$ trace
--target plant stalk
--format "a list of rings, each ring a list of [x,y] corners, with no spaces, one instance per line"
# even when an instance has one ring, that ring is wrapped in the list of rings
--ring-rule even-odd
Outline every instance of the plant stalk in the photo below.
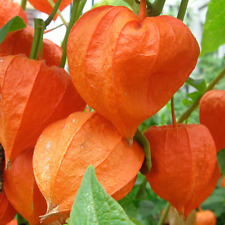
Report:
[[[81,13],[86,2],[86,0],[85,1],[79,0],[73,0],[73,5],[72,9],[71,18],[67,29],[66,32],[63,42],[62,46],[63,52],[60,65],[61,68],[64,68],[66,60],[67,52],[67,44],[69,35],[72,28],[75,23],[78,19],[81,14]]]
[[[146,0],[141,0],[140,5],[140,7],[138,16],[141,22],[142,21],[145,19],[146,15]]]
[[[41,19],[39,19],[35,18],[34,21],[34,25],[35,29],[33,41],[30,54],[30,59],[34,59],[37,60],[40,49],[41,50],[43,42],[43,35],[45,27],[45,22]]]
[[[60,27],[64,25],[63,23],[59,25],[50,29],[44,31],[44,35],[45,34],[54,30],[55,30]]]
[[[161,14],[166,1],[167,0],[155,0],[154,3],[150,4],[152,3],[147,3],[148,8],[147,13],[147,15],[151,17],[152,16],[157,16]]]
[[[62,0],[57,0],[56,4],[55,4],[53,9],[51,13],[47,19],[46,18],[45,24],[45,28],[48,26],[53,19],[55,15],[56,14],[58,9],[60,5]]]
[[[173,127],[176,128],[177,126],[176,118],[174,106],[174,95],[171,99],[171,111],[172,115]]]
[[[188,2],[190,0],[182,0],[181,4],[180,5],[177,17],[179,19],[182,21],[183,21],[187,8]]]
[[[21,0],[21,7],[24,11],[26,8],[27,0]]]
[[[168,214],[170,207],[171,206],[169,202],[168,201],[164,210],[163,214],[160,219],[157,225],[163,225],[166,218]]]
[[[214,87],[225,75],[225,66],[214,79],[209,83],[207,87],[195,101],[195,102],[191,103],[193,104],[189,106],[190,107],[186,109],[180,116],[178,120],[178,123],[181,123],[188,118],[198,105],[202,96],[208,91],[214,88]]]
[[[61,19],[63,23],[67,28],[68,26],[68,24],[62,15],[59,9],[58,8],[57,13],[58,15]],[[55,4],[53,1],[54,0],[48,0],[49,4],[54,8]]]

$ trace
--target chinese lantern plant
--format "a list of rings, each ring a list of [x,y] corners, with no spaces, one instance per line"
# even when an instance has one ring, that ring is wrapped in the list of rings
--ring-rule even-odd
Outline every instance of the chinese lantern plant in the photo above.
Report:
[[[167,125],[159,127],[155,126],[151,126],[145,133],[145,135],[149,141],[151,150],[152,162],[152,168],[149,174],[146,175],[151,187],[156,194],[168,201],[185,217],[187,217],[191,211],[197,207],[211,194],[215,187],[220,176],[220,173],[216,156],[216,149],[214,141],[208,129],[204,125],[196,124],[180,124],[176,125]]]
[[[110,121],[107,120],[95,112],[90,113],[82,112],[75,112],[65,119],[54,123],[46,128],[38,139],[35,149],[33,159],[34,174],[38,185],[47,202],[48,207],[46,216],[70,212],[73,202],[86,169],[90,165],[94,166],[98,180],[103,186],[108,194],[117,200],[123,198],[132,188],[135,182],[137,174],[142,165],[144,158],[144,153],[141,147],[135,141],[132,147],[128,145],[127,141],[120,135]]]
[[[52,10],[53,10],[53,6],[49,3],[52,2],[54,4],[56,4],[57,0],[28,0],[33,7],[38,10],[47,14],[51,14]],[[61,0],[59,7],[60,12],[61,11],[65,8],[72,3],[72,0]],[[57,17],[57,13],[54,18],[55,20]]]
[[[10,170],[4,170],[4,191],[12,205],[17,211],[21,215],[28,221],[30,225],[37,225],[41,223],[40,220],[42,215],[46,212],[47,206],[46,202],[43,196],[38,188],[34,177],[33,170],[32,161],[33,153],[33,149],[29,149],[31,150],[24,151],[18,156],[17,156],[12,165]],[[54,218],[62,221],[63,218]],[[41,224],[50,224],[45,222]]]
[[[28,23],[27,16],[25,12],[18,3],[17,3],[12,0],[0,0],[0,28],[4,25],[11,19],[16,16],[18,16],[22,18],[27,25]]]
[[[4,193],[0,193],[0,224],[3,225],[7,224],[9,222],[15,217],[16,213],[15,209],[13,207]]]
[[[212,211],[208,210],[203,211],[203,210],[200,209],[200,211],[196,213],[196,221],[194,225],[216,225],[216,216]]]
[[[1,127],[0,132],[0,141],[5,151],[6,166],[9,166],[11,161],[21,152],[34,146],[43,129],[48,125],[53,122],[66,117],[71,113],[75,111],[83,110],[85,106],[84,102],[80,97],[73,85],[69,76],[64,70],[54,66],[49,67],[42,61],[37,61],[29,59],[23,55],[18,55],[14,56],[6,56],[1,58],[0,83],[0,92],[1,96],[0,103],[0,114],[1,112],[0,123]]]
[[[5,39],[0,45],[0,56],[9,55],[14,55],[22,53],[29,57],[33,40],[34,36],[34,29],[28,25],[27,27],[21,30],[11,33],[13,34],[9,33],[8,35]],[[47,65],[50,66],[54,65],[59,66],[60,64],[62,53],[62,49],[57,45],[51,41],[47,39],[43,39],[43,55],[38,57],[38,59],[42,59],[45,60]]]
[[[154,114],[166,104],[173,95],[183,84],[195,67],[199,53],[199,47],[194,37],[186,25],[176,18],[169,16],[146,17],[146,1],[141,1],[139,16],[136,16],[132,11],[125,7],[104,6],[95,8],[89,11],[82,16],[74,26],[70,34],[67,48],[69,69],[73,82],[83,99],[93,108],[99,113],[111,121],[123,135],[131,142],[139,124]]]
[[[203,124],[209,129],[213,137],[216,144],[217,150],[218,151],[222,150],[225,146],[225,115],[225,91],[223,90],[213,90],[209,91],[201,98],[199,107],[200,111],[199,113],[200,121]]]

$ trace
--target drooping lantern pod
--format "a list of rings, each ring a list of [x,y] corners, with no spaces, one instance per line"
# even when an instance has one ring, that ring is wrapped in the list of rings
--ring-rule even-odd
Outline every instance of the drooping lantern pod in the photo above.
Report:
[[[196,221],[194,225],[216,225],[216,216],[213,212],[209,210],[205,210],[205,211],[202,210],[196,213]]]
[[[10,203],[5,194],[4,193],[0,193],[0,224],[3,225],[7,224],[9,222],[15,217],[16,213],[15,209],[13,207]]]
[[[4,41],[0,44],[0,56],[9,55],[14,55],[22,53],[29,57],[33,40],[34,36],[34,29],[28,25],[27,26],[27,27],[21,30],[8,34]],[[55,65],[60,67],[60,63],[62,55],[62,48],[57,45],[50,40],[44,38],[43,41],[43,56],[39,56],[38,59],[41,59],[45,60],[46,64],[49,66]]]
[[[225,146],[225,91],[221,90],[212,90],[210,91],[209,91],[201,98],[199,108],[200,109],[199,113],[200,119],[200,123],[204,124],[210,131],[216,144],[217,150],[218,151],[222,150]]]
[[[73,112],[83,110],[85,106],[84,102],[80,97],[73,85],[70,76],[62,69],[55,66],[49,67],[42,61],[37,61],[29,59],[23,55],[18,55],[14,56],[8,56],[2,57],[0,63],[1,67],[0,72],[0,128],[0,141],[5,151],[6,166],[8,167],[18,154],[27,149],[33,148],[39,136],[45,127],[53,122],[66,117]]]
[[[12,205],[17,211],[21,215],[28,221],[30,225],[36,225],[41,224],[41,215],[45,214],[47,208],[47,204],[43,196],[38,188],[34,177],[33,170],[32,162],[33,154],[33,150],[31,149],[21,153],[19,156],[17,156],[12,165],[10,170],[4,170],[4,191]],[[49,224],[47,223],[42,223],[43,224]]]
[[[83,15],[74,26],[69,36],[67,52],[69,68],[73,82],[83,99],[100,114],[112,122],[120,132],[124,136],[129,140],[132,139],[140,123],[154,114],[166,104],[173,95],[183,84],[195,67],[199,53],[199,47],[196,40],[186,25],[178,19],[170,16],[145,17],[146,11],[145,1],[142,0],[139,16],[136,16],[132,11],[125,7],[102,6],[94,8]]]
[[[25,12],[18,3],[17,3],[12,0],[0,0],[0,28],[4,25],[11,19],[16,16],[22,17],[21,18],[25,21],[23,22],[28,23],[28,21],[27,16]]]
[[[214,189],[220,176],[219,168],[216,156],[216,147],[213,139],[208,129],[204,125],[190,124],[178,124],[177,127],[170,125],[158,127],[152,126],[144,133],[150,144],[152,160],[152,167],[150,173],[146,175],[151,187],[156,194],[162,198],[170,202],[178,211],[181,214],[186,218],[192,210],[199,206],[212,192]]]
[[[28,0],[33,7],[38,10],[45,13],[50,15],[51,11],[52,13],[53,8],[51,4],[50,5],[49,0]],[[62,0],[60,4],[59,9],[61,11],[67,7],[67,6],[71,4],[73,0]],[[57,0],[53,0],[51,1],[55,4]],[[55,15],[54,20],[56,19],[58,15],[56,13],[56,17]]]
[[[35,147],[33,159],[34,174],[38,185],[47,202],[48,207],[46,217],[63,213],[67,213],[71,210],[75,197],[80,185],[83,176],[88,166],[93,164],[99,182],[103,185],[107,193],[117,200],[123,198],[132,188],[135,182],[137,174],[142,165],[144,158],[144,153],[141,147],[135,141],[132,147],[128,145],[127,141],[121,136],[111,122],[106,119],[95,112],[90,113],[84,112],[77,112],[72,114],[64,120],[58,121],[52,124],[45,129],[39,138]]]

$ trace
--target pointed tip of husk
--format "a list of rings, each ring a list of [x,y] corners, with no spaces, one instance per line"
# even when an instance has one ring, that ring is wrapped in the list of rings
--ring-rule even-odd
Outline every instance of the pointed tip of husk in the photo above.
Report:
[[[133,138],[128,138],[127,141],[128,145],[131,147],[133,144]]]
[[[55,215],[59,213],[59,206],[57,206],[51,209],[48,208],[46,214],[41,216],[40,217],[40,222],[43,223],[43,221],[44,221],[48,218],[53,217],[51,216]]]
[[[5,166],[5,170],[11,170],[11,167],[12,163],[11,159],[7,159],[6,162]]]

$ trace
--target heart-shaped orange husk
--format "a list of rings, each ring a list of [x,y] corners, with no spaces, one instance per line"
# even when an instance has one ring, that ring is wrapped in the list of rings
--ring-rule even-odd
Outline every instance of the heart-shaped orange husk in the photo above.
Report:
[[[152,167],[150,173],[146,176],[154,192],[161,197],[169,202],[186,218],[190,212],[197,207],[211,194],[215,187],[220,176],[220,173],[216,156],[216,149],[214,141],[208,129],[204,125],[190,124],[180,124],[176,127],[170,125],[159,127],[153,126],[149,128],[145,134],[146,138],[149,140],[152,158]]]
[[[8,34],[4,41],[0,44],[0,56],[9,55],[14,55],[22,53],[29,57],[33,40],[34,36],[34,30],[32,27],[28,26],[27,27],[19,31]],[[62,49],[57,45],[51,41],[47,39],[43,39],[43,56],[38,58],[40,59],[44,59],[45,60],[47,65],[50,66],[54,65],[59,66],[60,64],[62,53]]]
[[[84,109],[85,104],[76,91],[72,83],[69,75],[62,69],[55,67],[56,66],[49,67],[45,65],[44,61],[37,61],[29,59],[21,54],[16,56],[6,56],[1,58],[0,81],[0,92],[1,96],[0,101],[0,141],[5,151],[5,155],[7,166],[9,166],[11,161],[21,152],[26,149],[33,148],[39,136],[45,127],[55,121],[67,117],[70,113]]]
[[[16,213],[15,209],[12,206],[8,200],[5,194],[1,193],[0,194],[0,224],[3,225],[4,225],[9,222],[15,217]]]
[[[204,210],[206,211],[200,211],[196,213],[196,221],[194,225],[216,225],[216,216],[213,212],[209,210]]]
[[[200,119],[200,123],[204,124],[210,131],[213,137],[216,144],[217,150],[218,151],[222,150],[225,146],[225,91],[221,90],[213,90],[209,91],[201,98],[199,108],[200,109],[199,113]]]
[[[135,141],[131,148],[125,139],[123,139],[111,122],[106,119],[95,112],[90,113],[82,112],[77,112],[72,114],[66,119],[56,122],[45,129],[39,138],[34,151],[33,162],[34,172],[37,183],[47,202],[48,208],[46,216],[63,213],[66,213],[70,211],[83,176],[88,166],[93,164],[98,180],[108,193],[117,200],[123,198],[133,187],[138,172],[144,160],[144,153],[142,149]]]
[[[4,191],[12,205],[17,211],[20,214],[28,221],[30,225],[35,225],[40,224],[41,215],[43,215],[46,211],[47,205],[45,200],[43,196],[38,188],[34,177],[33,170],[32,162],[33,154],[33,149],[22,152],[15,160],[12,165],[10,170],[4,170]],[[43,224],[48,224],[47,222]]]
[[[47,14],[50,14],[52,12],[53,8],[49,2],[47,1],[49,0],[28,0],[33,7],[38,10]],[[72,3],[73,0],[62,0],[60,4],[59,9],[61,11],[65,8]],[[56,17],[55,15],[54,20],[56,19],[58,15],[56,13]],[[57,0],[53,0],[53,1],[55,4]],[[79,3],[74,3],[77,4]]]
[[[16,16],[20,16],[24,21],[24,22],[28,24],[28,21],[27,16],[25,12],[18,3],[13,2],[13,0],[0,0],[0,28],[4,25],[11,19]]]
[[[70,73],[75,86],[82,97],[87,103],[99,113],[114,123],[117,128],[126,138],[131,139],[140,123],[154,114],[167,103],[172,96],[183,84],[195,67],[199,53],[199,48],[197,43],[187,26],[177,19],[169,16],[147,17],[142,21],[131,11],[125,7],[102,6],[94,9],[84,14],[74,26],[69,36],[67,52]]]

